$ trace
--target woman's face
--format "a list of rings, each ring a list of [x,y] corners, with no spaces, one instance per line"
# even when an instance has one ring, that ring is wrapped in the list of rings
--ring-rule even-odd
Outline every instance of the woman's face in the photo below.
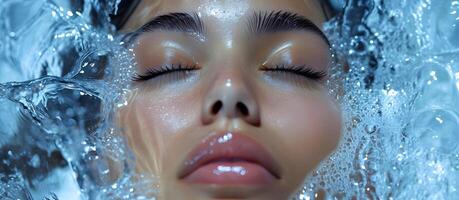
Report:
[[[324,16],[318,2],[311,0],[170,0],[159,2],[146,0],[141,2],[125,26],[124,31],[140,30],[135,43],[134,51],[137,64],[137,74],[133,77],[132,88],[129,104],[120,110],[120,123],[136,156],[138,171],[159,177],[160,199],[286,199],[299,189],[308,173],[336,147],[340,137],[341,120],[339,110],[328,95],[326,84],[330,53],[328,43],[318,28],[324,21]]]

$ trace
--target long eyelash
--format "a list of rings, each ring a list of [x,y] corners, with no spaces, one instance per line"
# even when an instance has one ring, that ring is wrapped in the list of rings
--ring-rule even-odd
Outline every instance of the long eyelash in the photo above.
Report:
[[[174,72],[181,72],[179,71],[185,72],[199,69],[198,66],[194,65],[188,66],[184,66],[180,64],[176,65],[168,65],[160,66],[162,67],[157,69],[153,68],[150,68],[146,73],[142,74],[135,73],[132,78],[132,82],[133,81],[137,82],[144,81],[155,78],[159,76]]]
[[[277,71],[293,73],[299,75],[315,80],[321,80],[327,76],[327,72],[323,71],[315,71],[303,65],[301,66],[294,66],[278,65],[274,66],[276,67],[271,68],[263,65],[261,68],[261,70],[266,71]]]

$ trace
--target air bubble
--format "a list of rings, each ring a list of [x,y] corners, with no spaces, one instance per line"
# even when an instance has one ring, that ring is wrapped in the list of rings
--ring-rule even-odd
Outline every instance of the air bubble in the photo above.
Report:
[[[365,126],[365,129],[366,133],[371,134],[375,133],[377,129],[377,127],[378,126],[369,124]]]
[[[453,152],[457,148],[459,139],[459,132],[456,130],[459,130],[459,119],[456,113],[452,111],[446,110],[431,110],[420,113],[416,118],[413,124],[413,132],[418,134],[421,141],[427,146],[433,149],[437,149],[446,154]]]

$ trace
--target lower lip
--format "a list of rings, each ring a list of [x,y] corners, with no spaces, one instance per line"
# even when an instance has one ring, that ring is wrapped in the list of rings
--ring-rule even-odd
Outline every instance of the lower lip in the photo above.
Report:
[[[223,161],[213,162],[200,167],[184,178],[184,181],[191,183],[200,184],[206,184],[229,185],[267,185],[273,182],[275,178],[272,174],[259,164],[249,162],[239,161],[235,162]]]

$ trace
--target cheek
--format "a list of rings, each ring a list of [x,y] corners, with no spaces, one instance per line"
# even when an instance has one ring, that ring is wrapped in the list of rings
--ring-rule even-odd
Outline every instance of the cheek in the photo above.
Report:
[[[182,91],[180,94],[172,92],[164,92],[160,93],[152,92],[148,92],[138,96],[134,102],[136,111],[142,123],[147,125],[147,130],[142,131],[149,131],[150,134],[159,135],[166,137],[173,137],[178,134],[182,133],[185,128],[190,127],[192,123],[199,119],[198,110],[199,112],[199,97],[201,96],[191,92]]]
[[[199,95],[188,93],[183,93],[179,95],[171,94],[159,94],[155,92],[140,92],[142,93],[133,97],[129,105],[125,108],[126,112],[122,114],[122,124],[130,146],[138,158],[143,158],[138,162],[140,170],[146,170],[155,173],[161,173],[163,164],[161,158],[167,156],[168,148],[174,141],[177,136],[181,134],[186,134],[186,128],[192,127],[192,124],[199,120],[199,107],[197,103]]]
[[[341,120],[339,111],[329,99],[323,95],[317,94],[304,95],[289,93],[290,94],[277,95],[268,102],[267,112],[266,117],[266,121],[276,133],[282,139],[284,144],[288,147],[288,166],[298,166],[297,170],[311,170],[333,150],[337,145],[340,139]]]
[[[179,97],[164,101],[158,101],[154,99],[146,97],[139,100],[137,106],[138,114],[141,117],[144,124],[148,124],[148,129],[154,134],[158,134],[166,136],[172,136],[177,133],[182,129],[190,124],[192,120],[191,110],[187,110],[184,105],[187,105],[187,101],[184,97]]]

